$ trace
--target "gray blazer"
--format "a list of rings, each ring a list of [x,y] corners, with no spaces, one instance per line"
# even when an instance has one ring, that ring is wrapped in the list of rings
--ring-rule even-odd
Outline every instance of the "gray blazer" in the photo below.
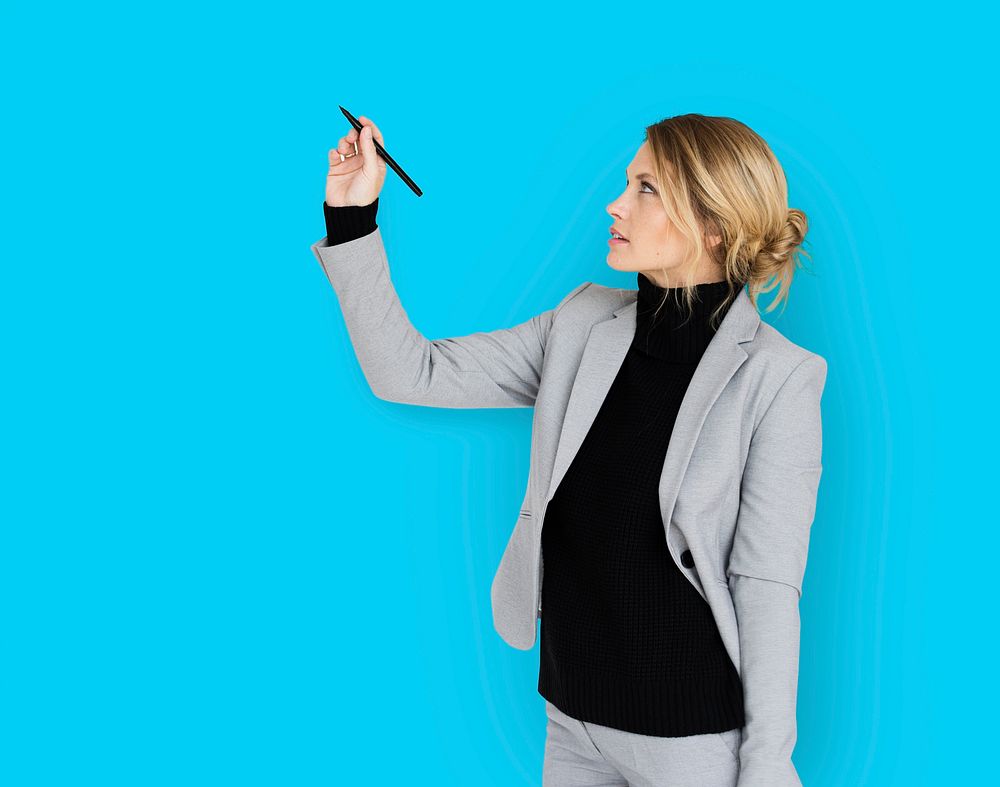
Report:
[[[825,359],[792,343],[760,318],[744,289],[731,306],[698,365],[680,407],[663,466],[659,492],[666,542],[675,564],[711,607],[724,643],[743,681],[746,718],[740,750],[740,787],[801,785],[791,757],[796,740],[796,702],[799,648],[799,603],[821,470],[821,398],[828,368]],[[310,247],[335,290],[357,358],[374,395],[386,401],[445,408],[534,407],[528,487],[491,587],[494,626],[504,641],[515,648],[528,650],[535,644],[542,585],[541,533],[546,508],[583,441],[623,361],[635,332],[637,291],[582,282],[555,307],[513,327],[430,341],[412,326],[394,288],[379,228],[359,239],[329,247],[325,237]]]

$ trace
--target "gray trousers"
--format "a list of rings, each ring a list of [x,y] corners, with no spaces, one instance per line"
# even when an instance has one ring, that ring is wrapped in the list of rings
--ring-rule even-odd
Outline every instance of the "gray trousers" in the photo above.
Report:
[[[739,728],[724,732],[678,737],[646,736],[578,720],[564,713],[546,700],[547,728],[543,769],[543,787],[734,787],[740,774],[738,754],[743,731]]]

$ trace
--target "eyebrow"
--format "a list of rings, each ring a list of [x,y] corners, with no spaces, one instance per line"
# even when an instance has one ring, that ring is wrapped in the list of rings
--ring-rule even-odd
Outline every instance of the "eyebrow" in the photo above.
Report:
[[[648,173],[639,173],[635,178],[648,178],[654,181],[656,180],[655,176]],[[626,167],[625,174],[628,179],[628,171]]]

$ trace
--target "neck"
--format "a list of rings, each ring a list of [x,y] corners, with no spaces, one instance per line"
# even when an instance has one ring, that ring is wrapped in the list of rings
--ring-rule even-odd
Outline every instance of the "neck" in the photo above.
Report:
[[[697,363],[715,333],[710,318],[727,296],[730,287],[725,280],[698,283],[693,290],[695,298],[689,314],[683,296],[683,287],[661,288],[653,282],[641,271],[638,275],[639,290],[637,296],[636,329],[633,343],[640,352],[665,360],[682,363]],[[724,310],[719,316],[719,322],[726,315]]]
[[[651,282],[655,286],[661,289],[667,289],[672,290],[681,288],[685,285],[679,284],[672,287],[668,287],[666,282],[662,280],[659,271],[640,271],[639,273]],[[726,281],[725,277],[720,277],[716,274],[704,274],[704,279],[700,279],[696,277],[694,284],[696,287],[707,284],[717,284]]]

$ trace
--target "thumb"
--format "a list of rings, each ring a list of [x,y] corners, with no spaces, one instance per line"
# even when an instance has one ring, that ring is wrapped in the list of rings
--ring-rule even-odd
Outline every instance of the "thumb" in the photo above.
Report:
[[[362,168],[365,175],[373,179],[377,176],[378,166],[378,155],[374,145],[371,127],[366,124],[361,131],[359,137],[359,144],[362,154]]]

